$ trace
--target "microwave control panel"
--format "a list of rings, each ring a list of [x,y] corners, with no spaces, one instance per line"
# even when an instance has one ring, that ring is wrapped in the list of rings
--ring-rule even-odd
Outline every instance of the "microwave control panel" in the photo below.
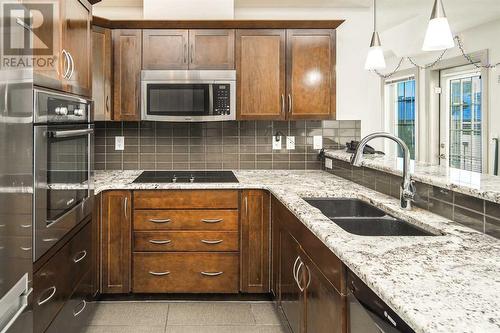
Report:
[[[213,84],[213,111],[214,115],[230,115],[230,84]]]

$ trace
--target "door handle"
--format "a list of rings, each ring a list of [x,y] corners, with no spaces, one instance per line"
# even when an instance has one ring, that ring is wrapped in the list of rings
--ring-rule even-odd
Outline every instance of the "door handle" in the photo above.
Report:
[[[73,262],[76,263],[77,263],[83,260],[87,255],[87,251],[85,250],[82,251],[77,254],[78,255],[74,257]]]
[[[162,245],[171,243],[171,240],[149,240],[150,243],[158,245]]]
[[[292,112],[292,99],[291,94],[288,94],[288,113],[291,114]]]
[[[201,221],[205,223],[218,223],[223,221],[223,219],[202,219]]]
[[[159,272],[149,271],[149,274],[156,276],[165,276],[170,274],[170,271]]]
[[[127,210],[128,202],[128,198],[126,195],[124,198],[124,217],[127,218],[128,218],[128,213],[127,215],[128,208]]]
[[[183,51],[184,55],[183,53],[184,57],[184,62],[186,65],[187,61],[187,43],[184,43],[184,53]]]
[[[70,59],[68,55],[68,53],[64,48],[62,51],[62,55],[63,54],[65,59],[64,66],[63,78],[67,79],[70,71]]]
[[[194,62],[194,44],[191,44],[190,51],[190,61],[192,65]]]
[[[42,295],[49,291],[51,291],[49,295],[45,299],[41,300],[39,299],[37,302],[38,305],[40,306],[46,303],[52,299],[52,298],[55,294],[57,290],[58,289],[54,286],[51,287],[47,289],[42,292]]]
[[[299,280],[299,275],[302,268],[303,267],[305,266],[303,262],[301,260],[300,263],[297,268],[297,277],[296,281],[299,289],[302,293],[305,289],[304,286],[303,288]]]
[[[85,310],[87,303],[85,300],[81,300],[83,301],[79,304],[77,305],[83,304],[82,308],[79,310],[75,312],[74,310],[73,312],[74,317],[77,317],[79,315]]]
[[[223,273],[222,271],[216,272],[205,272],[203,271],[199,273],[205,276],[215,277],[216,276],[222,275]]]
[[[223,242],[223,240],[201,240],[201,242],[207,244],[212,245],[219,244]]]
[[[285,98],[283,94],[281,94],[281,112],[282,114],[285,113]]]
[[[149,219],[149,222],[156,223],[170,223],[171,221],[171,219]]]
[[[106,112],[109,112],[110,107],[109,104],[109,95],[106,96],[105,104]]]
[[[67,52],[68,55],[70,60],[70,72],[68,76],[68,80],[69,78],[70,80],[74,72],[75,67],[74,64],[74,60],[70,52]]]

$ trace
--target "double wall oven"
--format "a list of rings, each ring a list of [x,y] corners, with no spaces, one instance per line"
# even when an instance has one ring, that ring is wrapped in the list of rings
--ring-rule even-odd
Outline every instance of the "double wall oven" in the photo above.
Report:
[[[38,259],[51,247],[76,225],[90,218],[92,212],[93,194],[93,127],[91,116],[91,105],[90,101],[70,95],[35,89],[34,94],[34,220],[35,229],[34,238],[34,261]]]

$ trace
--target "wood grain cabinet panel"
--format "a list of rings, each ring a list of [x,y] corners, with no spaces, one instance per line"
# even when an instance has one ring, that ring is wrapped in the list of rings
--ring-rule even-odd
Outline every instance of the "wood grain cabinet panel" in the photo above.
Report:
[[[110,191],[102,194],[102,293],[126,293],[130,292],[131,258],[131,193],[128,191]]]
[[[190,252],[194,251],[203,252],[213,252],[217,251],[224,252],[238,252],[239,248],[238,235],[238,231],[167,231],[154,231],[152,232],[134,232],[134,251],[154,252],[167,251],[179,251]]]
[[[234,42],[235,34],[234,30],[220,29],[205,29],[201,30],[189,30],[189,42],[190,46],[189,51],[189,69],[196,69],[213,70],[217,69],[221,70],[228,69],[234,69]]]
[[[94,25],[92,33],[92,97],[94,101],[94,120],[99,121],[112,120],[112,67],[113,63],[112,52],[112,33],[110,29],[102,28],[95,26]]]
[[[65,90],[73,93],[91,97],[92,93],[91,52],[92,48],[91,29],[92,11],[91,6],[87,1],[71,0],[64,0],[64,31],[63,44],[64,48],[70,55],[72,62],[68,78],[65,79]]]
[[[162,253],[154,252],[146,253],[137,251],[134,255],[134,272],[133,292],[154,293],[162,292],[183,293],[237,293],[239,277],[238,270],[238,253],[206,253],[202,252],[194,253]]]
[[[240,217],[241,231],[241,291],[251,293],[268,293],[270,290],[270,196],[267,191],[257,190],[246,190],[242,192],[242,208]]]
[[[188,30],[162,29],[145,29],[143,32],[143,69],[151,70],[162,69],[188,69],[188,44],[189,34]]]
[[[149,191],[146,190],[134,192],[134,205],[135,209],[222,209],[237,209],[239,200],[238,191],[230,190],[177,190],[161,191],[157,190]]]
[[[289,119],[332,119],[335,115],[336,96],[335,89],[335,30],[287,30],[287,93],[289,113]]]
[[[142,31],[137,29],[118,29],[113,31],[114,75],[113,118],[117,121],[136,121],[140,120],[140,75],[142,64],[141,58],[142,48]]]
[[[134,209],[134,230],[189,230],[212,231],[238,231],[238,210],[220,210],[216,209],[210,210],[206,209],[186,210],[142,210]]]
[[[258,119],[285,119],[285,108],[285,30],[238,30],[236,40],[237,97],[237,118],[243,120]]]

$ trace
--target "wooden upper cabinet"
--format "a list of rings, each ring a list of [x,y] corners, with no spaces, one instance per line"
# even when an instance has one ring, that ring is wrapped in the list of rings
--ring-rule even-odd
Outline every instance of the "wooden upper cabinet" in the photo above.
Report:
[[[188,30],[173,30],[169,29],[153,30],[145,30],[143,32],[143,69],[188,69],[188,43],[189,35]]]
[[[238,30],[236,40],[237,97],[237,116],[239,120],[258,119],[285,119],[285,30]]]
[[[92,97],[94,101],[94,120],[99,121],[108,120],[112,120],[112,102],[111,98],[112,94],[112,65],[113,61],[112,56],[112,36],[111,31],[112,30],[94,26],[92,34],[92,88],[93,86]]]
[[[335,115],[336,96],[335,91],[335,30],[322,30],[287,30],[287,91],[289,119],[332,119]]]
[[[189,69],[222,69],[234,69],[234,42],[235,34],[234,30],[218,29],[213,30],[189,30]]]
[[[132,212],[131,207],[131,193],[128,191],[110,191],[102,194],[101,227],[102,246],[101,250],[102,256],[102,279],[102,293],[126,293],[130,292],[131,286],[131,217]]]
[[[140,29],[119,29],[113,31],[114,74],[114,93],[113,120],[122,121],[136,121],[140,120],[140,77],[142,62],[141,63],[142,47],[142,34]]]
[[[71,0],[64,0],[64,7],[63,48],[67,53],[70,59],[68,75],[64,79],[64,90],[73,93],[86,96],[91,97],[92,87],[91,58],[91,29],[92,11],[91,6],[87,1]]]
[[[242,192],[242,201],[240,218],[241,232],[241,291],[251,293],[269,293],[270,289],[270,257],[271,253],[270,248],[270,195],[267,191],[259,190],[246,190]]]

